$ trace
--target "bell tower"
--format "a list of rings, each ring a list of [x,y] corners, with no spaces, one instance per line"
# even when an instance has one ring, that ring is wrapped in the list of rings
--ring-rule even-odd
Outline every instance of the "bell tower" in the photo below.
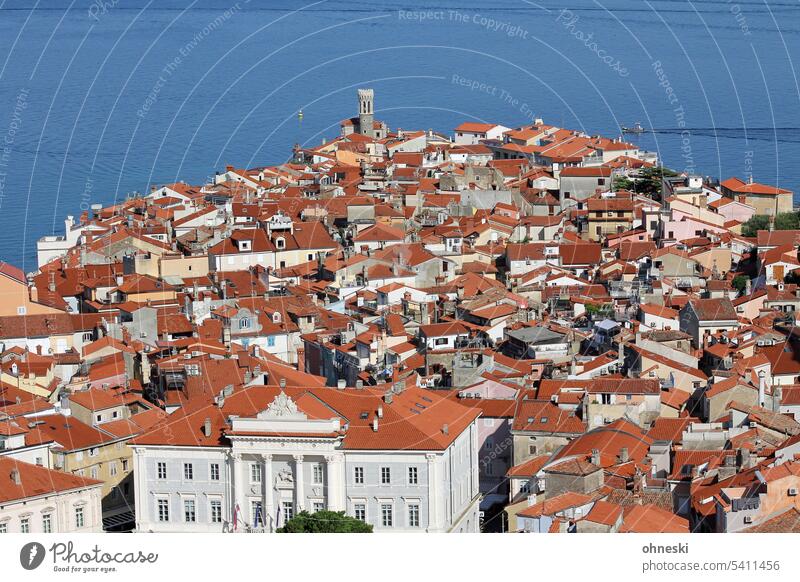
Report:
[[[369,136],[374,137],[374,116],[373,118],[374,93],[373,89],[358,89],[359,111],[359,133]]]

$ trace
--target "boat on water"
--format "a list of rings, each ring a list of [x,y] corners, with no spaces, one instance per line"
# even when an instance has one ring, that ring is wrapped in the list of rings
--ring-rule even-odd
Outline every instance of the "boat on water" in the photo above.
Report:
[[[633,126],[630,127],[622,126],[621,129],[623,133],[634,134],[641,134],[646,132],[647,130],[643,128],[640,122],[636,122]]]
[[[302,109],[300,109],[297,114],[299,120],[302,120],[304,116]]]

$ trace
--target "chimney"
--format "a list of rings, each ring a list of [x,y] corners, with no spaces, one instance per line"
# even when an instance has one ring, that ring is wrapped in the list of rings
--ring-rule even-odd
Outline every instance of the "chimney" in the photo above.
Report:
[[[591,452],[591,463],[597,466],[600,466],[600,454],[598,449],[592,449]]]
[[[346,380],[344,379],[339,379],[337,382],[337,388],[340,390],[344,390],[346,386]]]
[[[379,405],[377,409],[377,418],[383,419],[383,406],[381,405]]]
[[[207,417],[204,422],[203,428],[203,432],[204,436],[208,438],[209,437],[211,436],[211,419]]]
[[[444,435],[448,435],[449,433],[449,429],[448,424],[444,423],[442,427],[442,432]]]
[[[758,400],[759,406],[764,407],[766,398],[766,384],[765,373],[763,370],[758,373],[759,380],[758,389]]]
[[[388,404],[392,404],[393,400],[393,392],[390,390],[385,393],[383,398],[385,403]]]
[[[12,481],[15,485],[21,485],[21,477],[19,471],[16,469],[12,469],[11,474],[10,472],[10,477]]]
[[[629,451],[627,447],[622,447],[620,450],[620,462],[622,463],[626,463],[630,460],[629,457]]]
[[[285,378],[281,378],[279,382],[279,383],[281,390],[285,389],[286,385],[286,380]]]
[[[358,381],[357,379],[355,385],[356,389],[363,389],[364,385],[362,380],[359,379]]]
[[[30,298],[31,302],[36,303],[38,302],[38,291],[37,287],[35,283],[31,283],[30,288]]]
[[[379,418],[375,417],[372,422],[372,428],[373,432],[377,432],[378,430],[378,419]]]

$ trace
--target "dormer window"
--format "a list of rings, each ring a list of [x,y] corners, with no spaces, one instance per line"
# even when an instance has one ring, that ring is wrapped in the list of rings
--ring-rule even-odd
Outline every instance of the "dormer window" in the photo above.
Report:
[[[241,318],[239,321],[239,329],[249,329],[250,327],[250,319],[248,318]]]
[[[247,240],[240,240],[238,244],[238,247],[240,251],[247,251],[251,250],[251,241]]]
[[[286,239],[282,237],[278,237],[275,242],[277,250],[278,249],[284,249],[286,245],[285,240]]]
[[[275,312],[272,317],[272,319],[273,323],[278,324],[281,322],[281,315],[279,312]]]

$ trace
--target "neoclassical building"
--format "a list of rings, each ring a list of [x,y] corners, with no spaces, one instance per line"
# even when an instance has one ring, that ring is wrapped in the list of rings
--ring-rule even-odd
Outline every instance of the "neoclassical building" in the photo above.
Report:
[[[137,531],[184,532],[273,531],[302,509],[312,512],[324,509],[343,511],[374,526],[375,531],[477,532],[479,499],[477,418],[481,412],[418,387],[402,388],[289,388],[259,386],[223,391],[209,405],[180,413],[133,442]]]

